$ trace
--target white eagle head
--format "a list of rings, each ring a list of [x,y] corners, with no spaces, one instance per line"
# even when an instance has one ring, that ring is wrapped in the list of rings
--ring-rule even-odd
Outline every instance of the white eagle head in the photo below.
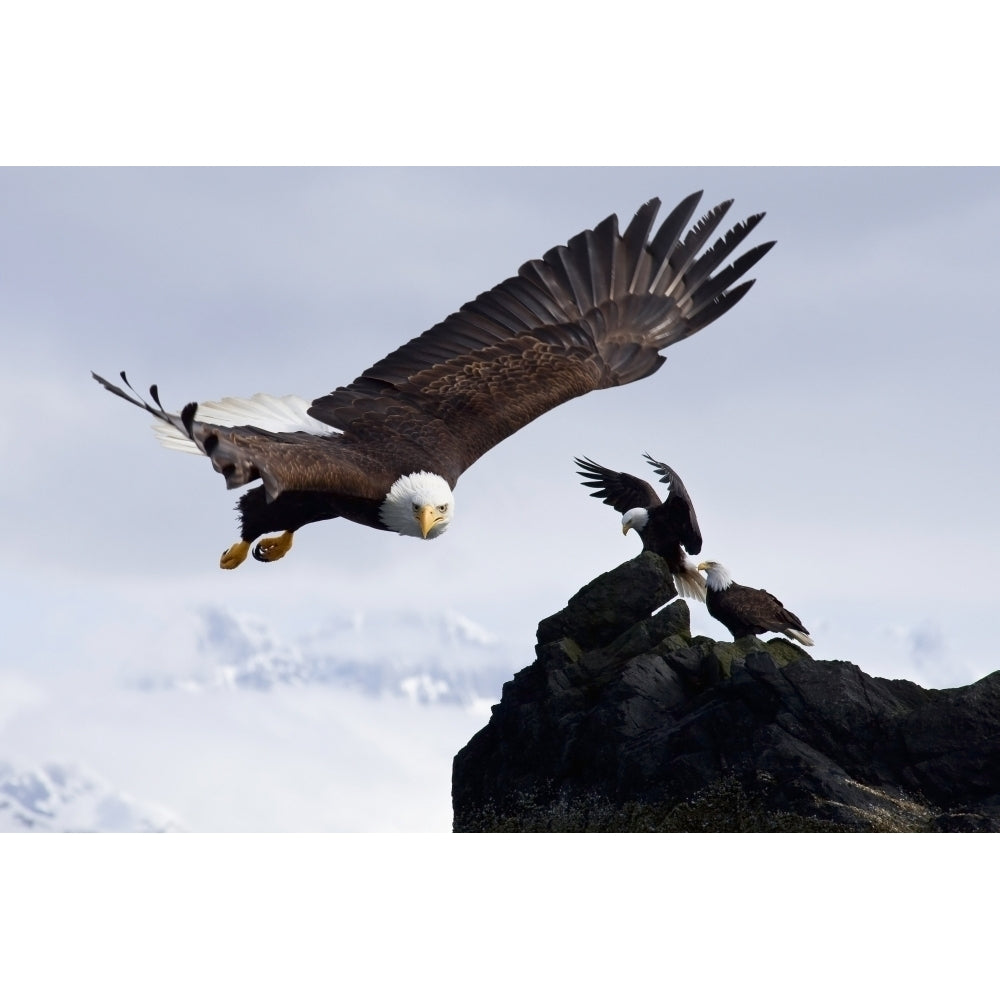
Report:
[[[710,590],[715,591],[720,591],[726,589],[734,582],[727,568],[720,563],[713,561],[706,561],[698,564],[697,570],[706,572],[707,578],[707,585]]]
[[[628,510],[623,516],[622,521],[622,533],[627,534],[630,529],[634,529],[640,534],[647,524],[649,519],[648,511],[644,508],[639,507]]]
[[[451,488],[445,480],[436,473],[420,472],[404,475],[394,482],[379,510],[381,520],[388,528],[402,535],[428,539],[435,538],[447,530],[454,512],[454,498]]]

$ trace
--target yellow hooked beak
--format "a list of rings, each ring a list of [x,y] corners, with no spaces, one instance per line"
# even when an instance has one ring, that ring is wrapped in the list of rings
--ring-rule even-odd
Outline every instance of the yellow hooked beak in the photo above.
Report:
[[[627,535],[630,529],[630,525],[623,525],[622,527],[622,531],[623,535]]]
[[[415,517],[420,527],[422,536],[425,540],[436,523],[443,519],[436,509],[433,505],[427,504],[422,507],[416,512]]]

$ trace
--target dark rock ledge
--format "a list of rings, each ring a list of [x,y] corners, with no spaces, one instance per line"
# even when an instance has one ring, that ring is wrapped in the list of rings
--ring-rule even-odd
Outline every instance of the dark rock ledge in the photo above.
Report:
[[[644,554],[587,584],[562,611],[539,623],[536,661],[508,681],[488,723],[455,757],[453,772],[454,831],[1000,831],[1000,670],[963,688],[930,690],[908,681],[875,678],[849,662],[813,660],[803,649],[783,639],[718,642],[691,634],[687,604],[675,596],[667,567],[656,555]]]

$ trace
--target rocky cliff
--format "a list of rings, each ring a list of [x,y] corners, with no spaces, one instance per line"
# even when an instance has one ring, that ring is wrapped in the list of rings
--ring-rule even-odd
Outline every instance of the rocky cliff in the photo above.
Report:
[[[455,757],[453,772],[454,831],[1000,831],[1000,670],[963,689],[928,690],[908,681],[873,678],[849,662],[816,660],[786,639],[721,641],[691,635],[687,604],[677,600],[666,564],[648,552],[598,578],[573,597],[565,609],[538,624],[536,660],[506,683],[489,723]]]

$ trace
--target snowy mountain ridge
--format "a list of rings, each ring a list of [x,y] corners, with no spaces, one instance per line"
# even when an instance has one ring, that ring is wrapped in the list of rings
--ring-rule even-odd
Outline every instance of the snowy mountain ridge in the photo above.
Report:
[[[320,684],[346,687],[373,696],[400,696],[421,704],[440,703],[482,708],[499,700],[501,686],[520,667],[513,650],[478,624],[455,612],[427,615],[412,613],[343,613],[333,615],[311,631],[288,642],[260,617],[219,607],[197,608],[195,663],[180,665],[169,674],[147,672],[131,682],[143,690],[173,689],[192,691],[225,688],[269,690],[278,686]]]
[[[520,663],[511,647],[468,618],[453,612],[431,614],[339,611],[296,628],[286,617],[282,635],[269,618],[216,606],[195,606],[163,616],[161,632],[130,648],[110,669],[74,673],[75,685],[55,697],[40,681],[19,681],[0,692],[5,746],[0,759],[0,832],[145,832],[230,829],[230,809],[242,809],[241,829],[366,829],[371,821],[383,829],[399,829],[401,802],[429,828],[444,829],[451,823],[447,777],[454,749],[473,734]],[[365,802],[371,816],[362,822],[339,798],[332,804],[322,795],[333,774],[340,787],[354,787],[350,803]],[[269,786],[268,805],[261,810],[257,793],[262,781]]]
[[[10,764],[0,761],[0,832],[180,832],[185,828],[169,811],[159,806],[141,802],[113,788],[109,782],[83,767],[50,763],[20,771]]]

